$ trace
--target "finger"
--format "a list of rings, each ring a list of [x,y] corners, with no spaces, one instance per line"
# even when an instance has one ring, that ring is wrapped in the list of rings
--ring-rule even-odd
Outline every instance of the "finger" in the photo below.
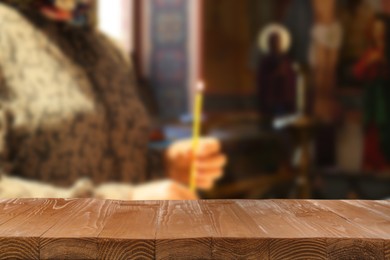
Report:
[[[167,154],[171,157],[183,157],[188,156],[188,155],[192,150],[192,140],[184,140],[182,141],[178,141],[171,145],[168,150]]]
[[[198,157],[196,161],[196,165],[198,170],[202,171],[203,170],[215,169],[222,168],[226,165],[227,161],[227,157],[224,155],[219,154],[211,157],[207,157],[200,158]]]
[[[198,171],[197,173],[197,177],[201,179],[208,179],[215,180],[221,178],[223,175],[223,170],[219,168],[219,169],[206,170]]]
[[[208,190],[212,189],[214,185],[214,181],[208,180],[200,180],[200,178],[197,182],[197,184],[198,188],[204,190]]]
[[[208,176],[204,176],[200,175],[196,177],[196,182],[201,184],[208,183],[214,183],[223,176],[221,175],[223,174],[219,173],[212,176],[210,175]]]
[[[217,139],[211,138],[203,138],[205,139],[201,139],[201,141],[199,145],[199,149],[198,154],[206,156],[207,155],[219,153],[220,149],[221,151],[221,146],[219,141]]]

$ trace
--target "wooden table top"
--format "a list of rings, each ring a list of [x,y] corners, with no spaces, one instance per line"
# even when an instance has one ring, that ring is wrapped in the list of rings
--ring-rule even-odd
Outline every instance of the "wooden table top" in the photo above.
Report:
[[[7,259],[390,259],[390,201],[301,201],[297,200],[227,201],[152,201],[145,202],[97,200],[93,199],[14,199],[0,201],[0,259]]]

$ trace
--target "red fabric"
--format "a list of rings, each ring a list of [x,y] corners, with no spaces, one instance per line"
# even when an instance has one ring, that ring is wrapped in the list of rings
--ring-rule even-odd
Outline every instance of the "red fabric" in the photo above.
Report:
[[[60,21],[70,21],[72,18],[73,20],[73,14],[70,12],[64,11],[49,7],[43,7],[41,11],[47,16],[52,19]]]
[[[364,148],[363,165],[364,169],[377,171],[378,170],[382,170],[386,168],[387,164],[383,154],[381,150],[380,143],[380,139],[379,132],[378,128],[374,125],[370,125],[366,132],[366,134],[364,140]]]
[[[373,48],[364,53],[364,54],[356,64],[354,65],[353,70],[353,75],[359,80],[373,80],[380,76],[385,76],[386,78],[386,74],[383,74],[383,70],[382,69],[384,64],[382,59],[374,60],[372,60],[372,55],[382,57],[383,55],[381,51],[377,49]]]
[[[353,74],[356,78],[360,80],[364,79],[366,75],[367,61],[367,60],[370,55],[370,53],[368,52],[366,52],[357,63],[353,68]]]

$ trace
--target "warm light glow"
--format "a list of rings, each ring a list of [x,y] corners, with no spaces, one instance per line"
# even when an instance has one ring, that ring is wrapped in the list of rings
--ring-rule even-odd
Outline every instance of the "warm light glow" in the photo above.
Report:
[[[205,85],[203,81],[199,81],[197,84],[197,91],[202,92],[204,91],[205,87]]]
[[[99,0],[98,5],[98,13],[99,29],[119,44],[126,50],[130,52],[133,50],[132,41],[133,34],[132,15],[133,1],[123,0]]]

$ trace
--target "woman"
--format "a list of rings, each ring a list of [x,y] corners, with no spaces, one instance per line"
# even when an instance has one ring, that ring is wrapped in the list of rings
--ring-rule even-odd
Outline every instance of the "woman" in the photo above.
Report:
[[[105,36],[96,31],[90,22],[88,9],[94,1],[78,0],[0,0],[0,88],[1,152],[3,175],[0,181],[0,197],[73,197],[90,196],[119,199],[192,199],[197,197],[183,185],[187,182],[191,155],[190,142],[182,141],[169,148],[165,160],[165,173],[170,179],[147,184],[140,184],[152,178],[157,169],[152,165],[147,147],[148,139],[148,117],[137,95],[131,67],[126,59]],[[209,189],[221,175],[225,159],[220,152],[219,144],[215,139],[202,140],[201,151],[197,156],[198,174],[197,183],[199,188]]]

